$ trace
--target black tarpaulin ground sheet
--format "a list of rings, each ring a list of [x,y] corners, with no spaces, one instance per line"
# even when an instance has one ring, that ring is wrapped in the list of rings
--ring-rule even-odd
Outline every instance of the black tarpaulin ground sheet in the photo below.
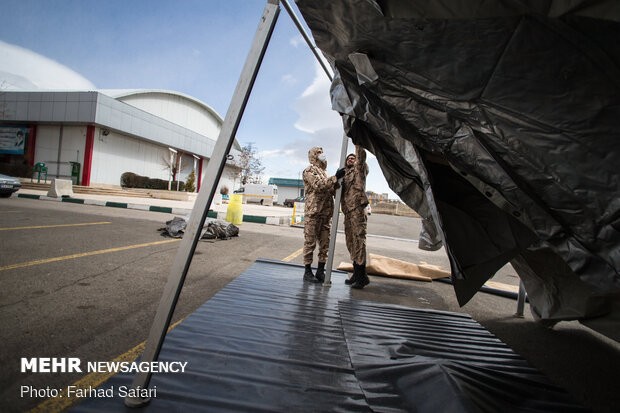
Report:
[[[332,273],[333,285],[328,289],[319,284],[303,283],[303,266],[273,261],[260,260],[229,284],[168,334],[159,357],[160,361],[188,361],[184,374],[154,374],[149,387],[157,387],[156,397],[145,407],[138,409],[125,408],[121,397],[86,399],[71,411],[80,412],[143,411],[147,412],[196,411],[390,411],[398,412],[511,411],[581,411],[564,391],[552,385],[545,377],[468,315],[353,300],[342,273]],[[130,385],[132,375],[119,373],[102,385],[103,389]]]

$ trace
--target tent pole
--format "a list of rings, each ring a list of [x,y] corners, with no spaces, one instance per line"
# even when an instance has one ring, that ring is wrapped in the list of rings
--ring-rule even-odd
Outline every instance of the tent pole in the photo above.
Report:
[[[331,286],[331,275],[335,249],[335,245],[338,226],[340,205],[342,193],[342,179],[339,180],[340,186],[341,187],[336,190],[334,206],[334,210],[331,229],[330,240],[328,251],[328,259],[326,265],[326,273],[323,285],[326,286]],[[343,135],[340,158],[339,168],[345,167],[346,158],[346,154],[348,146],[348,138],[345,133]]]
[[[517,300],[517,309],[515,315],[515,316],[523,318],[524,316],[524,306],[526,297],[526,293],[524,285],[522,280],[520,280],[519,289]]]
[[[207,166],[204,182],[197,198],[180,245],[173,263],[155,316],[141,361],[150,362],[157,360],[195,250],[211,203],[218,183],[224,168],[227,156],[231,148],[247,102],[280,11],[279,0],[268,0],[260,21],[247,58],[235,90],[210,161]],[[148,387],[152,375],[149,371],[135,374],[132,384],[133,389]],[[129,407],[139,407],[148,403],[151,399],[138,397],[125,397],[125,405]]]

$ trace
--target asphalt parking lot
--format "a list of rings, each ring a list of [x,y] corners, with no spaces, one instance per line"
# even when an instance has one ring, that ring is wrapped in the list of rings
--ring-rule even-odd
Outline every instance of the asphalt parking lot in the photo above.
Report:
[[[3,367],[0,379],[0,411],[21,411],[38,406],[46,398],[19,397],[20,385],[64,387],[84,377],[77,373],[20,374],[20,357],[76,357],[90,361],[107,361],[129,353],[145,341],[179,242],[161,236],[158,230],[172,214],[13,198],[0,200],[0,280],[3,286],[0,301],[3,349],[0,358]],[[516,301],[480,292],[463,308],[458,306],[450,285],[437,282],[427,283],[371,276],[371,285],[353,295],[358,299],[468,313],[587,407],[597,411],[617,411],[620,399],[614,387],[620,377],[620,346],[573,322],[560,324],[551,331],[533,322],[526,306],[525,318],[515,318]],[[190,314],[260,257],[301,263],[302,229],[244,222],[240,227],[240,236],[226,241],[200,241],[172,321],[177,322]],[[418,263],[422,261],[448,268],[444,251],[428,252],[418,250],[416,240],[419,229],[419,219],[373,215],[369,221],[368,247],[370,252]],[[343,235],[338,237],[334,262],[348,261]],[[500,282],[516,284],[517,278],[508,266],[496,277]]]

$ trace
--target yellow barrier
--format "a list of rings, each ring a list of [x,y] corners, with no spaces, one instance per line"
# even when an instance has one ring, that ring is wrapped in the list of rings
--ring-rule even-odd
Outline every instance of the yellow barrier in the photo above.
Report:
[[[234,224],[235,225],[241,225],[243,220],[242,203],[242,195],[231,195],[229,201],[227,209],[226,221]]]

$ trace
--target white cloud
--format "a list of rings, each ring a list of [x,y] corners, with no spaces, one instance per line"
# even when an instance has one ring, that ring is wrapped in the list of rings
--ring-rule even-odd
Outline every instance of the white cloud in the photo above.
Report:
[[[289,149],[276,149],[274,150],[267,150],[257,153],[257,157],[260,158],[269,158],[280,157],[289,156],[293,154],[295,150]]]
[[[292,46],[296,48],[301,44],[302,44],[305,42],[301,34],[290,39],[289,42]]]
[[[59,89],[66,90],[95,90],[96,88],[94,84],[76,72],[57,62],[27,49],[0,41],[0,83],[5,90]]]
[[[283,83],[289,84],[293,84],[297,82],[297,79],[291,74],[284,74],[286,75],[282,76],[281,81]]]
[[[322,147],[327,157],[328,163],[327,172],[333,175],[339,166],[343,136],[343,128],[341,119],[339,114],[331,109],[330,90],[330,82],[320,66],[316,63],[313,81],[303,92],[294,103],[293,107],[299,116],[295,124],[296,129],[304,132],[304,136],[288,143],[283,149],[265,150],[260,153],[266,179],[270,177],[300,179],[302,171],[309,165],[308,154],[309,149],[316,146]],[[371,170],[367,180],[367,189],[380,193],[388,192],[391,197],[396,197],[387,185],[374,155],[368,152],[368,162]],[[354,152],[354,147],[349,139],[346,153]]]
[[[299,116],[295,123],[295,128],[303,132],[302,136],[294,139],[285,144],[283,148],[262,150],[258,155],[261,159],[264,167],[264,179],[266,183],[270,177],[300,179],[302,171],[309,165],[308,154],[309,149],[315,146],[322,147],[327,157],[328,162],[327,173],[333,175],[339,166],[344,132],[340,115],[331,109],[330,90],[330,82],[320,66],[316,63],[314,76],[312,82],[293,103],[293,107]],[[384,178],[375,156],[369,152],[367,161],[371,172],[367,178],[367,189],[379,193],[387,192],[390,198],[396,198],[395,194],[390,190]],[[353,143],[348,139],[348,145],[345,155],[355,151]]]
[[[264,175],[267,181],[269,177],[300,179],[301,173],[309,164],[307,153],[311,147],[318,146],[322,147],[327,156],[328,164],[327,171],[330,175],[335,173],[339,165],[343,133],[337,129],[324,129],[309,135],[307,139],[299,139],[289,144],[286,149],[264,151],[258,154],[262,157],[262,164],[265,168]],[[367,151],[367,161],[370,170],[367,180],[367,189],[379,193],[387,192],[390,199],[397,199],[396,194],[390,190],[379,166],[376,157],[371,153]],[[349,139],[346,154],[354,152],[354,146]]]
[[[294,126],[299,130],[309,133],[314,133],[322,129],[331,128],[338,128],[342,131],[342,122],[339,114],[331,109],[330,90],[331,83],[317,62],[315,65],[315,76],[312,84],[306,89],[293,105],[294,108],[300,116]]]

